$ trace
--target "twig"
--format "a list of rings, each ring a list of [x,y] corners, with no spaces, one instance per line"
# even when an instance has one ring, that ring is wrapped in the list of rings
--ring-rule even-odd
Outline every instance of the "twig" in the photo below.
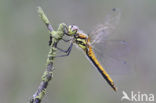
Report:
[[[44,13],[44,12],[41,7],[38,7],[38,11],[39,15],[43,21],[46,25],[50,34],[52,40],[50,45],[50,49],[48,55],[48,57],[46,63],[46,69],[43,74],[42,76],[42,80],[37,90],[32,97],[29,102],[30,103],[41,103],[41,101],[44,96],[46,92],[47,87],[49,82],[53,77],[53,73],[54,67],[53,62],[56,54],[56,50],[57,50],[56,46],[59,41],[60,40],[61,40],[64,35],[64,28],[67,27],[66,24],[63,23],[59,25],[59,27],[57,31],[54,31],[52,26],[49,21],[47,17]]]

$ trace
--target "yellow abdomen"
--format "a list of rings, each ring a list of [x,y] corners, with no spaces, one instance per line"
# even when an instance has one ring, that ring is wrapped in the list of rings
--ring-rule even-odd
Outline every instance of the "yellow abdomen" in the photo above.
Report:
[[[104,78],[113,89],[115,91],[116,91],[116,87],[114,86],[114,82],[113,81],[110,77],[109,75],[101,65],[95,56],[94,52],[93,51],[91,46],[88,46],[88,48],[86,52],[88,57],[92,62],[93,64],[98,70]]]

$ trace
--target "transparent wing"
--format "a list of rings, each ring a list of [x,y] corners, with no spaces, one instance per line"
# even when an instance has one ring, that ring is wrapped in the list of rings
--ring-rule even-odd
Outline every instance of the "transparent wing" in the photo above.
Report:
[[[109,14],[107,15],[103,24],[101,24],[97,25],[95,29],[93,29],[91,33],[88,35],[91,41],[91,44],[93,48],[95,54],[101,65],[106,69],[108,73],[113,74],[117,74],[117,75],[121,74],[125,74],[124,75],[132,71],[131,61],[129,59],[130,49],[127,42],[122,40],[108,40],[111,34],[115,34],[116,33],[112,33],[117,26],[120,20],[120,16],[121,14],[119,9],[113,9],[113,11]]]
[[[93,49],[94,52],[97,58],[100,63],[106,70],[109,74],[126,75],[128,73],[132,72],[132,67],[131,67],[132,65],[130,59],[130,48],[128,47],[128,43],[126,41],[118,40],[104,40],[106,41],[94,44]]]
[[[109,35],[113,33],[112,32],[116,27],[119,22],[120,18],[120,10],[118,9],[113,9],[111,13],[106,16],[104,20],[104,23],[102,23],[96,26],[95,29],[93,29],[91,33],[89,35],[92,45],[95,45],[93,44],[98,43],[104,40],[106,40]]]

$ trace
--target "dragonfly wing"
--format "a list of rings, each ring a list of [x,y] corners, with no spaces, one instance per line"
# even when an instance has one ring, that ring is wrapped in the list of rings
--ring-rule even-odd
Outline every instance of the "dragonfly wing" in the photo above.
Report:
[[[103,42],[99,43],[96,43],[93,47],[93,49],[97,58],[102,66],[104,67],[109,74],[118,74],[116,75],[126,74],[130,72],[131,71],[130,67],[131,69],[131,64],[129,59],[130,53],[130,49],[127,42],[126,41],[118,40],[106,40],[102,43]]]
[[[113,33],[111,32],[116,28],[118,23],[119,23],[120,19],[120,14],[121,16],[120,11],[119,9],[115,9],[115,11],[113,8],[113,11],[105,17],[104,22],[105,23],[102,23],[96,26],[95,29],[93,29],[91,33],[89,35],[92,45],[95,45],[93,44],[98,43],[104,40],[106,40],[109,35]]]

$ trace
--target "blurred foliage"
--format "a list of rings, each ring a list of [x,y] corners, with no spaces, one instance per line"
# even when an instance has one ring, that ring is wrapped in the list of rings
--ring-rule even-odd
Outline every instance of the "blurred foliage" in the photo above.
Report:
[[[121,93],[122,90],[129,91],[133,90],[147,92],[156,94],[155,82],[156,64],[155,65],[156,57],[156,49],[154,45],[156,42],[156,16],[155,7],[156,1],[154,0],[84,0],[0,0],[0,99],[2,103],[20,103],[29,99],[36,90],[38,85],[39,85],[41,76],[45,68],[45,64],[48,51],[48,44],[49,36],[46,28],[40,19],[37,13],[37,6],[42,6],[51,22],[55,28],[62,22],[69,24],[76,24],[88,34],[97,23],[103,22],[105,16],[110,12],[112,8],[119,8],[122,12],[120,23],[115,32],[114,38],[127,40],[131,49],[131,55],[129,59],[133,65],[131,66],[132,72],[127,75],[111,75],[118,87],[119,91],[115,94],[112,90],[85,57],[84,54],[74,47],[70,56],[63,58],[57,58],[55,65],[56,69],[54,74],[54,78],[48,88],[48,95],[43,102],[52,103],[96,103],[94,102],[103,103],[120,103]]]

